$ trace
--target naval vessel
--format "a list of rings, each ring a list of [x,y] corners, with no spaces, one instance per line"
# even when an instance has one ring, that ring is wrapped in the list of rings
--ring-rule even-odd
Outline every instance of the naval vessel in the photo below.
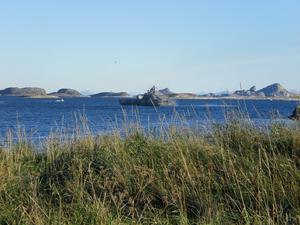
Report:
[[[154,86],[144,94],[142,95],[136,95],[138,96],[134,99],[123,99],[119,100],[120,104],[123,105],[133,105],[152,106],[173,106],[174,104],[172,100],[171,99],[160,96],[157,95],[156,92],[155,86]]]

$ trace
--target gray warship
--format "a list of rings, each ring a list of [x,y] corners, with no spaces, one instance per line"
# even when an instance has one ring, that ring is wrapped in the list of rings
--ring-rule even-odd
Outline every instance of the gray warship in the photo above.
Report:
[[[155,86],[154,86],[144,94],[143,95],[139,95],[134,99],[123,99],[119,100],[119,101],[121,105],[133,105],[152,106],[172,106],[174,105],[173,101],[168,98],[158,96],[156,93],[156,91]]]

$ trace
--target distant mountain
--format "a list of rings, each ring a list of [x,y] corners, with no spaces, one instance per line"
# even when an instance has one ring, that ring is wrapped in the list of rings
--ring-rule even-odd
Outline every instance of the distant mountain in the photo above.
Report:
[[[228,93],[231,94],[235,93],[233,92],[222,91],[214,93],[212,93],[202,92],[204,91],[197,93],[197,95],[210,96],[216,95],[214,96],[228,95]]]
[[[88,90],[85,91],[80,91],[80,94],[88,96],[89,95],[95,94],[96,93]]]
[[[233,92],[225,91],[221,91],[214,94],[224,95],[222,94],[227,94],[228,96],[228,93],[231,94],[235,93]]]
[[[44,89],[35,87],[18,88],[16,87],[10,87],[3,90],[0,90],[0,95],[5,96],[15,96],[32,95],[46,95],[46,91]]]
[[[129,92],[129,95],[133,96],[142,95],[141,93],[131,92]]]
[[[299,94],[300,90],[299,92],[297,89],[291,89],[290,92],[293,93]]]
[[[203,95],[208,93],[203,91],[201,92],[195,93],[198,95]]]

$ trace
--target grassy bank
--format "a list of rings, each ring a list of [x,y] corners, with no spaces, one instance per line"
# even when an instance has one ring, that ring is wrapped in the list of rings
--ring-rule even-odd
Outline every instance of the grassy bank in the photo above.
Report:
[[[0,150],[0,224],[7,224],[216,224],[300,224],[300,136],[299,123],[284,124],[276,121],[265,124],[247,120],[240,120],[237,116],[219,123],[215,123],[210,130],[197,126],[161,126],[161,132],[150,131],[137,124],[127,123],[119,129],[111,125],[111,132],[103,134],[91,134],[85,123],[71,135],[66,138],[62,135],[65,129],[50,135],[48,139],[41,140],[39,144],[33,144],[18,132],[19,141],[12,141],[10,134],[4,141]],[[5,146],[9,146],[10,150],[6,151]]]

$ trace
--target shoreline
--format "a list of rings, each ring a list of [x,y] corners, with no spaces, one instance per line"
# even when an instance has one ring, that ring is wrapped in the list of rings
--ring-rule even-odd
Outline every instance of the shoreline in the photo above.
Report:
[[[262,97],[260,98],[256,97],[250,98],[252,97],[195,97],[191,98],[169,98],[173,100],[182,99],[197,99],[202,100],[200,99],[207,100],[218,100],[222,99],[235,100],[261,100],[278,101],[300,101],[300,98],[293,98],[289,97],[285,98],[279,97]]]
[[[190,97],[184,96],[186,97],[169,97],[169,99],[174,100],[179,100],[183,99],[190,100],[194,99],[203,100],[223,100],[221,99],[228,100],[260,100],[279,101],[300,101],[300,97],[285,97],[287,98],[281,97],[239,97],[235,96],[211,97],[204,97],[200,96],[194,97]],[[39,99],[45,98],[43,99],[52,98],[69,98],[78,97],[85,98],[83,97],[92,98],[90,97],[92,96],[67,96],[47,95],[23,95],[19,96],[11,95],[0,95],[0,97],[13,97]],[[100,97],[92,97],[93,98],[121,98],[119,99],[126,98],[135,98],[135,96],[130,96],[132,97],[126,96],[102,96]]]

